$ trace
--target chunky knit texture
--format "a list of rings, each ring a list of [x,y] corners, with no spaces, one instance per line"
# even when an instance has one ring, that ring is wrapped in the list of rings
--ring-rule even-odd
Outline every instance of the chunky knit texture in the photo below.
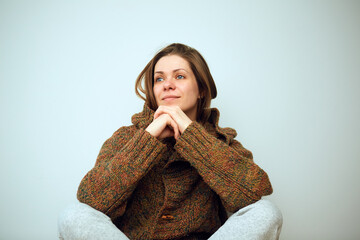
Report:
[[[272,188],[267,174],[253,162],[251,152],[247,150],[235,139],[236,131],[230,128],[222,128],[218,127],[219,113],[217,109],[212,109],[210,120],[204,124],[192,122],[178,140],[171,138],[159,140],[144,130],[152,121],[154,112],[145,105],[143,111],[132,117],[132,126],[119,128],[102,146],[94,168],[90,170],[81,182],[77,194],[79,201],[105,213],[110,217],[117,227],[131,239],[206,239],[219,228],[226,218],[225,210],[233,212],[259,200],[261,196],[271,194]]]

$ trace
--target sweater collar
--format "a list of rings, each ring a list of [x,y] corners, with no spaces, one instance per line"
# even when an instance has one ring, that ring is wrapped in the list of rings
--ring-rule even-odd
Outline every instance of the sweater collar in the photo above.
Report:
[[[205,129],[212,135],[218,138],[219,138],[228,144],[230,144],[237,134],[235,130],[231,128],[222,128],[218,126],[220,115],[220,111],[216,108],[211,108],[211,112],[210,116],[208,120],[205,124],[202,124]],[[153,121],[154,111],[155,110],[150,109],[147,104],[144,104],[143,111],[132,116],[132,123],[138,128],[145,128]]]
[[[132,117],[132,123],[138,128],[146,128],[152,121],[154,116],[154,112],[153,110],[149,108],[147,104],[144,104],[142,112],[134,114]]]

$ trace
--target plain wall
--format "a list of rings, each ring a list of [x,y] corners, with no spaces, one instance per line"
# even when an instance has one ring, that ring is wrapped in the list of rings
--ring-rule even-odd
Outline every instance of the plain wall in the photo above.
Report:
[[[308,239],[359,239],[360,155],[360,1],[192,1],[9,1],[0,0],[0,239],[57,239],[57,214],[67,205],[76,201],[76,192],[81,179],[93,166],[101,146],[119,127],[131,124],[131,115],[142,110],[143,103],[134,93],[134,81],[146,64],[159,49],[173,42],[185,43],[199,50],[207,60],[218,88],[218,98],[211,104],[221,110],[220,126],[236,128],[238,135],[237,139],[254,154],[254,159],[269,175],[275,191],[269,198],[281,208],[284,218],[281,240]]]

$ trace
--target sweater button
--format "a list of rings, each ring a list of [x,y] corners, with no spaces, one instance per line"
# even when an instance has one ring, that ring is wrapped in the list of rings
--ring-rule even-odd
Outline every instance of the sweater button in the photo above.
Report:
[[[174,216],[167,214],[164,215],[163,216],[162,214],[161,219],[166,220],[173,220],[174,218]]]

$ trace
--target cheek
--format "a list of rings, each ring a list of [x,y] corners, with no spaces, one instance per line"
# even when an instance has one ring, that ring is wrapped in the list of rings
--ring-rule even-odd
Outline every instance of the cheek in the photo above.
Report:
[[[192,94],[195,96],[193,97],[197,99],[199,96],[199,91],[197,83],[196,85],[195,83],[192,87]]]
[[[155,86],[153,88],[153,92],[156,99],[157,101],[159,93],[159,88]]]
[[[187,95],[188,96],[187,99],[188,104],[192,104],[192,105],[197,103],[199,94],[199,89],[198,91],[197,85],[193,86],[190,86],[186,89]]]

